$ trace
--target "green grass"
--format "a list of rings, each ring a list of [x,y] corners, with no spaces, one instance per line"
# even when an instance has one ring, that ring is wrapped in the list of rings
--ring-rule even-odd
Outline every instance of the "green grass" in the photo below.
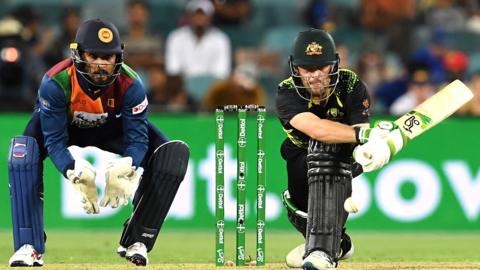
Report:
[[[387,233],[350,232],[356,248],[355,256],[351,260],[341,263],[339,269],[480,269],[480,260],[479,251],[480,233]],[[98,231],[94,232],[84,231],[48,231],[47,251],[45,255],[45,269],[131,269],[136,268],[117,256],[115,252],[117,245],[120,231]],[[155,248],[149,255],[151,264],[146,269],[220,269],[213,266],[214,256],[214,236],[212,232],[166,230],[160,234]],[[267,265],[266,269],[287,269],[283,263],[284,257],[290,249],[302,242],[302,238],[296,233],[292,231],[268,231],[267,236]],[[12,238],[10,232],[0,231],[0,269],[7,268],[8,259],[12,252]],[[227,231],[226,257],[232,261],[234,257],[234,231]],[[254,257],[254,235],[250,233],[247,237],[247,256]]]

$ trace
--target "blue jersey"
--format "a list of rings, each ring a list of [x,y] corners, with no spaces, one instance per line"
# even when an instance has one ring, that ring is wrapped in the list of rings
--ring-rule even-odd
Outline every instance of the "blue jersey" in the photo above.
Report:
[[[124,63],[121,68],[120,74],[113,83],[108,86],[99,97],[93,98],[86,93],[80,85],[75,68],[71,59],[66,59],[53,67],[43,77],[39,90],[39,100],[40,120],[46,148],[51,159],[59,171],[63,173],[74,164],[74,159],[67,148],[71,137],[80,136],[86,137],[90,136],[99,138],[103,134],[123,134],[124,151],[121,155],[132,157],[134,166],[139,166],[143,160],[148,148],[147,120],[146,116],[148,103],[143,85],[137,74]],[[86,144],[88,144],[89,138],[85,138]]]

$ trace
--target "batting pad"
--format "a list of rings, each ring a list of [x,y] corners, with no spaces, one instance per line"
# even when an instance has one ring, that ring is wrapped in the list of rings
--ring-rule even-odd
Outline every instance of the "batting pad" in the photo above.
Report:
[[[189,148],[183,141],[170,141],[158,147],[150,158],[143,177],[134,199],[134,211],[130,219],[126,224],[120,242],[122,246],[127,247],[136,242],[141,242],[145,244],[149,252],[154,245],[159,232],[169,210],[180,185],[186,173],[189,159]]]
[[[12,139],[9,153],[8,166],[13,227],[14,243],[14,247],[15,251],[25,244],[29,244],[33,245],[36,251],[43,254],[45,247],[43,216],[43,182],[41,176],[41,167],[39,155],[39,147],[34,137],[24,136],[17,136]]]
[[[308,182],[309,186],[308,203],[307,233],[306,242],[306,255],[315,250],[321,250],[327,253],[333,258],[337,258],[340,251],[340,245],[343,228],[347,218],[348,214],[343,207],[345,199],[349,197],[351,193],[351,164],[342,161],[337,157],[340,152],[341,145],[326,144],[315,141],[313,145],[311,140],[307,158],[308,166]]]

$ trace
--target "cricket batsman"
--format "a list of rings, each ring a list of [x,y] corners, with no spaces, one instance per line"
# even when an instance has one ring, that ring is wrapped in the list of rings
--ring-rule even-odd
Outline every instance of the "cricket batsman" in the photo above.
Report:
[[[317,29],[311,29],[299,33],[294,43],[289,61],[292,76],[279,84],[276,105],[278,116],[287,136],[281,146],[281,154],[286,163],[288,182],[288,189],[284,192],[283,197],[289,221],[305,237],[305,243],[294,248],[286,257],[286,264],[293,268],[316,269],[331,269],[336,268],[338,261],[352,257],[355,248],[345,229],[345,225],[348,215],[344,208],[344,201],[351,196],[352,186],[352,179],[364,170],[369,171],[380,168],[388,162],[392,152],[397,152],[403,147],[404,139],[399,130],[392,125],[387,128],[375,127],[369,129],[369,112],[370,100],[366,86],[354,72],[346,69],[339,69],[339,58],[333,39],[327,32]],[[363,168],[352,159],[353,148],[361,143],[370,162]]]
[[[138,75],[124,63],[123,48],[117,28],[112,23],[95,18],[81,24],[71,45],[71,58],[63,60],[51,68],[43,77],[38,92],[38,99],[32,116],[22,136],[15,136],[11,142],[8,163],[13,228],[14,248],[15,252],[9,261],[9,266],[42,266],[46,240],[43,218],[43,162],[48,155],[60,173],[66,178],[81,196],[84,210],[88,214],[98,214],[101,206],[115,208],[127,204],[133,196],[133,214],[125,223],[117,252],[136,265],[146,265],[148,261],[147,253],[153,248],[161,227],[186,172],[189,156],[189,147],[182,141],[171,141],[146,119],[148,103],[144,87]],[[110,161],[106,167],[106,188],[99,204],[98,199],[95,168],[86,160],[73,158],[67,147],[72,145],[83,147],[92,146],[121,155],[118,159]],[[59,185],[55,181],[47,184]]]

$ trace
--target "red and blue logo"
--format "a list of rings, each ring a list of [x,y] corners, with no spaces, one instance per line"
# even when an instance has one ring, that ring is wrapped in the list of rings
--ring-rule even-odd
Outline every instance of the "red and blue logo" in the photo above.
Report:
[[[15,143],[14,147],[13,148],[13,154],[12,152],[13,157],[18,158],[22,158],[26,156],[27,154],[27,149],[26,144],[19,143]]]

